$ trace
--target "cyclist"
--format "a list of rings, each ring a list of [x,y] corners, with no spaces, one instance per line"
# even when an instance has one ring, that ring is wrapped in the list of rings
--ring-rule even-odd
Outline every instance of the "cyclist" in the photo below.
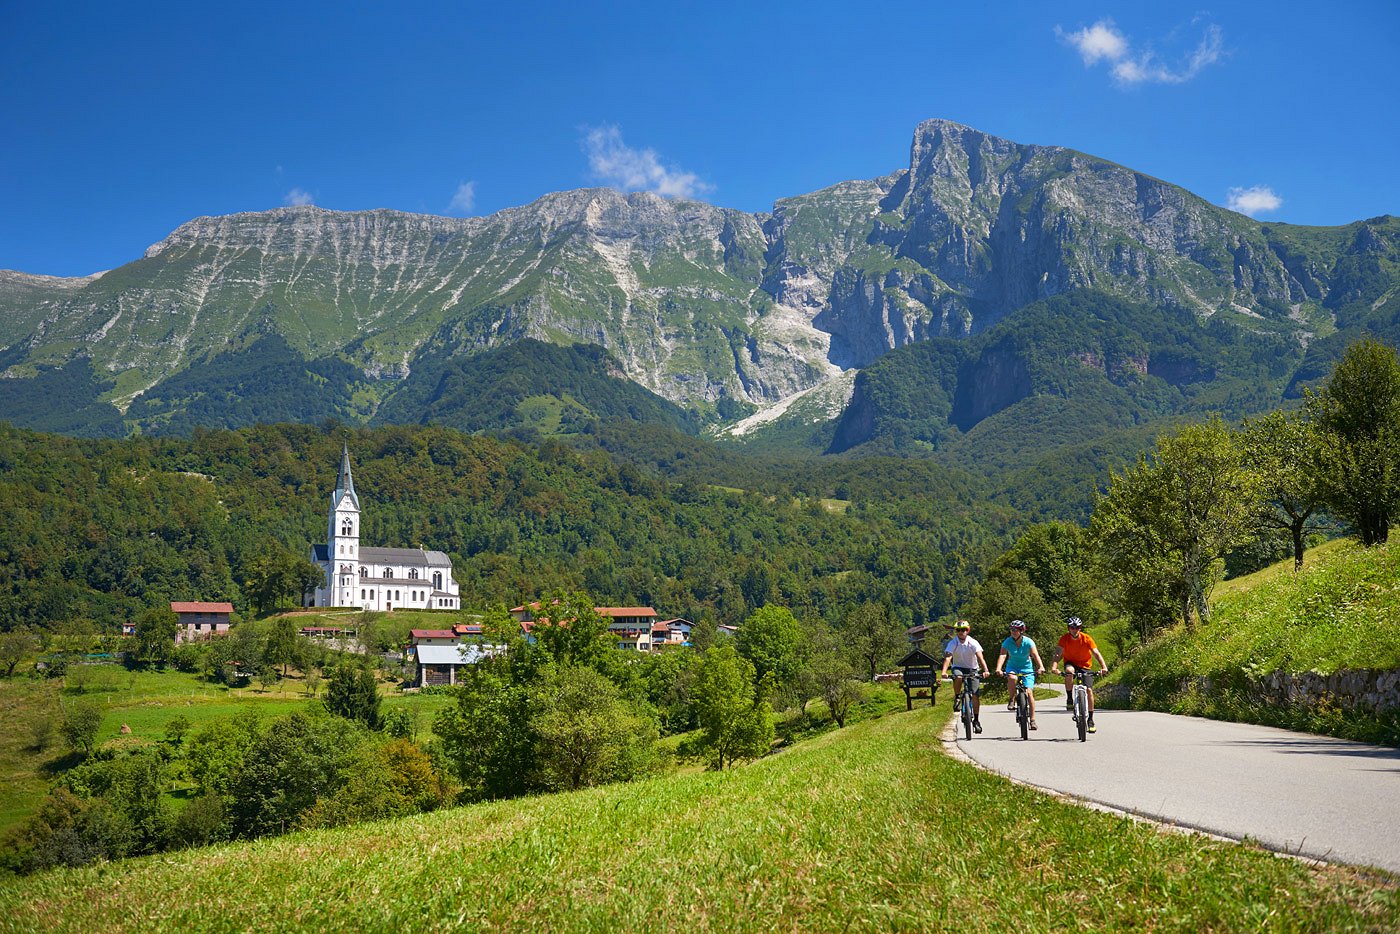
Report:
[[[970,637],[970,624],[965,620],[959,620],[956,626],[956,639],[946,646],[941,675],[946,676],[952,666],[955,692],[960,692],[965,678],[970,680],[969,690],[973,697],[974,719],[973,729],[977,734],[982,732],[980,721],[980,684],[977,677],[979,671],[982,678],[987,678],[989,674],[982,647],[976,640]]]
[[[996,669],[998,675],[1005,673],[1013,709],[1017,679],[1024,681],[1029,702],[1029,729],[1036,730],[1034,687],[1036,675],[1044,674],[1044,666],[1034,641],[1026,635],[1026,624],[1019,618],[1010,623],[1010,634],[1002,643]]]
[[[1083,630],[1083,622],[1075,615],[1067,620],[1067,632],[1059,639],[1056,658],[1051,671],[1058,673],[1061,659],[1066,663],[1065,682],[1067,695],[1066,706],[1068,711],[1073,709],[1072,695],[1074,683],[1073,674],[1069,667],[1082,670],[1092,670],[1092,662],[1097,659],[1101,672],[1107,672],[1107,664],[1091,636]],[[1094,713],[1094,692],[1091,688],[1087,692],[1088,698],[1089,718],[1087,728],[1088,732],[1095,732]]]

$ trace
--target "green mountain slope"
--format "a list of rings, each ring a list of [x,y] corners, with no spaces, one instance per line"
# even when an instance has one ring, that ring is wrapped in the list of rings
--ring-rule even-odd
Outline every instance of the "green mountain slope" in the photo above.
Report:
[[[562,192],[482,218],[431,217],[384,210],[342,213],[307,206],[192,220],[126,266],[86,279],[56,279],[0,271],[0,377],[23,382],[88,359],[103,401],[124,410],[148,392],[162,401],[130,419],[127,428],[244,419],[250,412],[212,413],[232,374],[206,370],[207,360],[257,362],[270,335],[310,362],[311,375],[279,374],[287,388],[339,361],[355,369],[343,398],[304,404],[309,413],[331,408],[347,419],[366,421],[421,368],[531,339],[604,347],[627,378],[718,426],[837,380],[841,370],[868,366],[892,350],[938,337],[962,338],[985,332],[1027,305],[1088,289],[1145,308],[1178,338],[1183,320],[1287,344],[1291,391],[1323,374],[1347,341],[1364,330],[1400,339],[1400,220],[1385,216],[1329,229],[1262,223],[1211,204],[1181,188],[1068,148],[1015,143],[940,119],[915,128],[907,167],[871,181],[851,181],[776,202],[771,213],[749,214],[692,202],[596,189]],[[29,392],[28,425],[46,421],[41,393]],[[161,395],[161,384],[184,374],[184,380]],[[394,410],[416,422],[426,413]]]

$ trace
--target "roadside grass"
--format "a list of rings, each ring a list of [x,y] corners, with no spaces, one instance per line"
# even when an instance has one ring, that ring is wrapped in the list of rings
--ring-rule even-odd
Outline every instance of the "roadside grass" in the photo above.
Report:
[[[936,707],[875,717],[792,747],[779,755],[721,773],[684,774],[578,792],[483,804],[395,820],[45,873],[0,883],[0,925],[9,930],[431,930],[454,929],[813,931],[841,930],[1112,931],[1127,929],[1277,931],[1395,930],[1400,924],[1400,890],[1382,877],[1336,868],[1317,869],[1243,845],[1159,832],[1149,826],[1068,804],[945,756],[937,737],[950,712],[945,696]]]
[[[1177,624],[1126,659],[1108,681],[1126,687],[1132,706],[1300,729],[1367,741],[1400,745],[1400,716],[1379,717],[1333,706],[1281,705],[1264,703],[1252,688],[1252,682],[1275,671],[1332,673],[1344,669],[1400,670],[1400,543],[1364,548],[1352,541],[1336,541],[1309,551],[1303,571],[1295,575],[1290,560],[1237,580],[1234,587],[1217,594],[1209,623],[1189,631]],[[1203,679],[1210,679],[1210,690],[1203,690]]]

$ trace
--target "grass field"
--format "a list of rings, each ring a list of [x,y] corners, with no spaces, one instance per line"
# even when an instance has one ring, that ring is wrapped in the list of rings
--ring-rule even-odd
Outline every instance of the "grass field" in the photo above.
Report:
[[[211,721],[252,711],[261,716],[277,716],[299,710],[311,700],[298,673],[266,693],[259,687],[235,689],[204,681],[195,674],[173,671],[131,671],[113,664],[75,666],[61,684],[56,681],[16,678],[0,681],[0,713],[7,727],[0,731],[0,832],[25,818],[36,808],[46,792],[51,773],[69,757],[56,731],[63,706],[92,700],[105,708],[98,744],[120,739],[123,725],[131,728],[125,742],[162,742],[169,721],[184,716],[196,729]],[[388,685],[383,685],[383,711],[403,708],[414,716],[419,740],[431,739],[434,714],[452,703],[452,698],[441,695],[399,695]],[[55,732],[44,749],[35,749],[30,723],[46,715],[53,723]]]
[[[7,930],[137,931],[338,929],[415,931],[442,929],[820,931],[850,930],[1103,931],[1395,930],[1400,924],[1400,892],[1392,885],[1342,869],[1316,869],[1244,846],[1175,835],[1058,801],[946,757],[936,736],[949,713],[945,697],[939,706],[870,719],[726,773],[685,774],[573,793],[478,805],[398,820],[54,872],[0,883],[0,926]]]
[[[1326,732],[1351,738],[1393,743],[1400,742],[1400,718],[1385,719],[1334,708],[1318,710],[1261,705],[1250,696],[1249,681],[1275,671],[1331,673],[1343,669],[1400,670],[1400,542],[1365,549],[1353,541],[1333,541],[1308,552],[1303,572],[1294,575],[1291,560],[1221,585],[1214,599],[1209,623],[1191,630],[1178,625],[1160,635],[1121,664],[1110,681],[1129,687],[1136,706]],[[1215,686],[1209,694],[1179,688],[1185,678],[1210,678]]]

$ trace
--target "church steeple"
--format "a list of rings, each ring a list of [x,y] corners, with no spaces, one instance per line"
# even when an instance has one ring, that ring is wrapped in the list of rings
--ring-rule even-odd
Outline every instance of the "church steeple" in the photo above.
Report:
[[[358,498],[354,489],[347,442],[343,447],[342,459],[337,487],[332,496],[333,504],[339,504],[342,498],[348,494],[357,510],[359,506]]]

